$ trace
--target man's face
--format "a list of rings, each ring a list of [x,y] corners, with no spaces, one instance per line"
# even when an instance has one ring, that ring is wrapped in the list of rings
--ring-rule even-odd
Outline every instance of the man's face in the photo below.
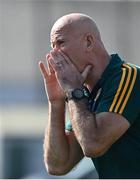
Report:
[[[67,29],[63,30],[58,30],[52,31],[51,36],[51,43],[52,49],[57,50],[61,50],[68,56],[78,69],[81,73],[82,72],[86,64],[86,57],[84,45],[84,36],[76,31],[78,30],[71,31]]]

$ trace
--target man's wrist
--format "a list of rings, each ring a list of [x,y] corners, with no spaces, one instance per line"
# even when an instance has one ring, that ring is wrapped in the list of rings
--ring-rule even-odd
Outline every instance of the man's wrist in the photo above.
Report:
[[[76,100],[89,99],[91,98],[91,94],[87,87],[83,85],[84,86],[79,87],[81,88],[69,89],[66,93],[66,102],[67,102],[72,99]]]
[[[63,100],[59,101],[61,100],[57,101],[59,100],[53,101],[49,101],[49,106],[56,107],[60,107],[65,106],[65,99]]]

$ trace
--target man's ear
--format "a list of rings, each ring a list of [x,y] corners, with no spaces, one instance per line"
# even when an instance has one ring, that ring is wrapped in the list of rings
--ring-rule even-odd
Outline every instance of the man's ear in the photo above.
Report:
[[[94,45],[94,38],[92,34],[89,33],[85,35],[86,47],[87,51],[91,51],[93,49]]]

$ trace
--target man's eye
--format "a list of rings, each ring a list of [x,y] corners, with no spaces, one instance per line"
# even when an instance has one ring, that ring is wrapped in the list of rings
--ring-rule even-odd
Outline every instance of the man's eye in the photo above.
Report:
[[[59,46],[63,44],[65,42],[63,40],[59,40],[54,43],[51,43],[51,47],[53,48],[58,45]]]
[[[64,43],[64,41],[59,41],[61,40],[57,41],[57,44],[60,45]]]

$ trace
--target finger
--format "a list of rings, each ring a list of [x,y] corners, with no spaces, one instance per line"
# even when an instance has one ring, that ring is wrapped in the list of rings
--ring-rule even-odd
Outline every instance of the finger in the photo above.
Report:
[[[74,62],[72,62],[72,61],[63,51],[59,50],[59,52],[63,57],[64,58],[66,63],[72,67],[77,69],[77,68]]]
[[[54,72],[55,71],[57,70],[57,66],[56,63],[55,63],[53,58],[49,58],[48,61],[48,62],[52,68]]]
[[[48,78],[49,72],[48,74],[47,70],[44,65],[42,61],[39,61],[39,66],[42,76],[46,79]]]
[[[87,65],[83,72],[82,71],[82,76],[84,80],[86,79],[87,75],[91,72],[92,66],[93,65]]]
[[[50,52],[50,56],[54,61],[55,63],[58,62],[58,57],[56,53],[52,50]]]
[[[55,72],[53,68],[50,63],[51,60],[49,60],[47,61],[49,72],[50,70],[50,74],[56,73]]]
[[[66,62],[63,56],[57,51],[51,51],[50,54],[55,64],[59,66],[65,66]]]
[[[47,67],[48,67],[49,74],[51,74],[55,73],[54,70],[49,61],[51,60],[51,58],[49,54],[46,56]]]
[[[64,53],[64,52],[60,50],[58,51],[60,54],[65,60],[67,64],[72,64],[72,63],[69,57],[65,54]]]
[[[50,56],[49,60],[50,64],[52,67],[54,71],[62,70],[63,69],[65,64],[64,59],[64,58],[56,53],[57,52],[52,51],[50,52]]]
[[[50,58],[50,54],[47,54],[46,57],[46,59]]]
[[[49,69],[51,74],[54,73],[55,73],[56,69],[56,67],[52,59],[49,59],[47,63],[49,67]]]

